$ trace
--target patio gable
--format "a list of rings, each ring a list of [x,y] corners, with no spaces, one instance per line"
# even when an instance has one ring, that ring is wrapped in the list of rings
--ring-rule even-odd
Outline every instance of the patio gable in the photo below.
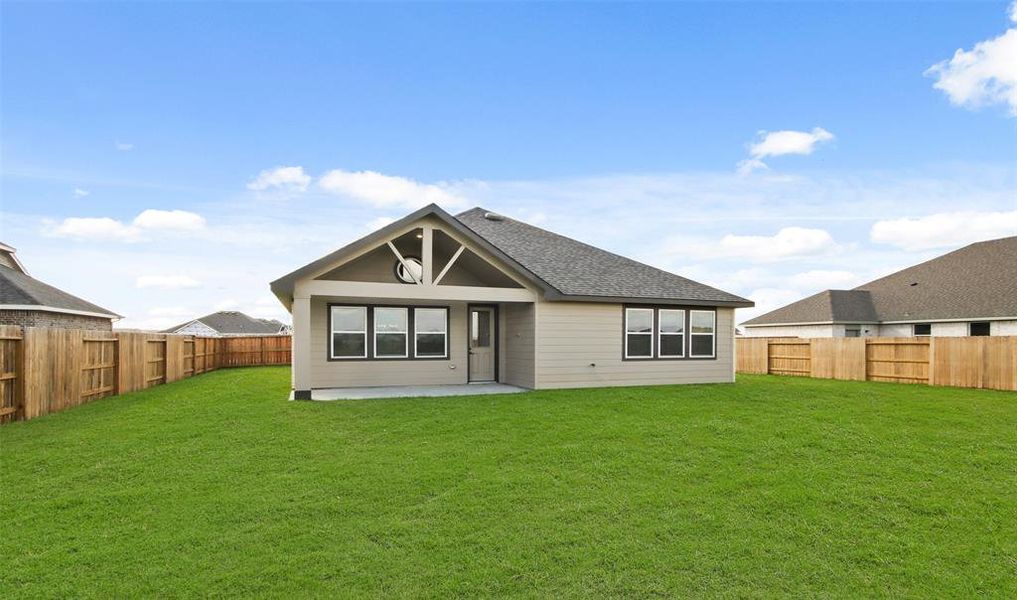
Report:
[[[533,283],[531,275],[498,254],[496,249],[486,247],[487,243],[437,207],[427,207],[290,274],[272,283],[272,290],[290,308],[294,299],[315,296],[376,299],[380,301],[411,299],[434,300],[462,300],[478,302],[533,302],[541,288]]]

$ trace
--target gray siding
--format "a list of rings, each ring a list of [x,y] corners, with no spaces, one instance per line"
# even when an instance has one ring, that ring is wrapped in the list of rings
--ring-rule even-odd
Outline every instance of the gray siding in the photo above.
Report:
[[[324,297],[312,297],[311,302],[310,326],[311,352],[311,388],[417,385],[465,384],[467,380],[466,329],[466,302],[454,302],[442,304],[450,306],[449,360],[370,360],[328,361],[327,356],[328,324],[327,306],[330,300]],[[419,305],[427,304],[407,301]]]
[[[501,308],[502,314],[501,344],[501,382],[527,388],[535,388],[535,310],[533,304],[503,304]]]
[[[555,388],[729,382],[734,381],[733,356],[733,309],[717,308],[717,358],[709,360],[622,360],[623,334],[623,306],[618,304],[559,302],[540,302],[537,306],[536,349],[537,365],[536,382],[538,388]]]

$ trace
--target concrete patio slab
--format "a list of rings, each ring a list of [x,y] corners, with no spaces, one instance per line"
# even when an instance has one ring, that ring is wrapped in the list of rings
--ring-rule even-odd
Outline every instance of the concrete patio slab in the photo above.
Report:
[[[410,386],[392,386],[345,388],[325,388],[312,390],[311,397],[312,401],[327,401],[351,399],[370,399],[416,397],[433,397],[521,393],[528,390],[519,387],[497,383],[479,383],[477,384]],[[293,396],[291,391],[290,400]]]

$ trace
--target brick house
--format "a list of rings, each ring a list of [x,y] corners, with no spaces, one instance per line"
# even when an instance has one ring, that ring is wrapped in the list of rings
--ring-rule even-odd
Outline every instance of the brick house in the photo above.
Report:
[[[24,266],[17,258],[13,247],[0,242],[0,325],[98,330],[112,330],[112,321],[122,317],[115,313],[35,279],[28,274]]]

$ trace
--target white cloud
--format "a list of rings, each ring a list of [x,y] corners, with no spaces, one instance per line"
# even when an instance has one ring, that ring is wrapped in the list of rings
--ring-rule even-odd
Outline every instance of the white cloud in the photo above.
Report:
[[[180,210],[166,210],[148,209],[137,215],[130,225],[108,217],[68,217],[55,226],[51,225],[44,228],[45,233],[52,236],[84,240],[108,240],[130,242],[142,241],[144,232],[193,232],[203,229],[206,224],[205,219],[196,213]]]
[[[738,170],[740,174],[745,175],[757,169],[765,169],[769,167],[763,162],[763,158],[787,155],[810,155],[818,144],[834,139],[834,135],[821,127],[816,127],[809,131],[784,130],[771,132],[761,131],[757,134],[760,139],[749,147],[750,157],[738,163]]]
[[[702,249],[693,251],[696,255],[708,257],[745,259],[757,262],[769,262],[802,257],[829,254],[841,249],[829,232],[823,229],[796,227],[785,227],[772,236],[758,235],[740,235],[726,234],[717,242],[703,246],[696,243]]]
[[[81,198],[89,195],[90,193],[89,191],[79,188],[75,188],[73,191],[73,195],[78,198]]]
[[[182,275],[149,275],[137,277],[135,281],[135,287],[140,289],[151,288],[166,290],[170,290],[194,288],[200,287],[200,282],[190,276]]]
[[[979,212],[971,211],[934,214],[917,218],[905,218],[877,221],[870,230],[870,238],[873,242],[893,245],[909,251],[914,251],[955,246],[978,241],[1017,235],[1017,210],[997,212]]]
[[[122,151],[129,151],[134,148],[134,144],[120,141],[116,141],[115,144],[116,149]]]
[[[1017,116],[1017,29],[1011,28],[997,37],[976,43],[971,50],[957,49],[952,58],[939,62],[926,70],[925,75],[936,79],[933,87],[944,92],[953,104],[970,109],[993,105],[1003,105],[1008,107],[1010,116]],[[1013,22],[1017,22],[1017,2],[1013,2],[1008,9],[1008,17]]]
[[[180,210],[167,210],[147,209],[138,215],[133,222],[133,226],[145,229],[171,230],[182,231],[196,231],[204,228],[206,224],[205,218],[196,213]]]
[[[349,172],[337,169],[328,172],[319,179],[319,186],[325,191],[367,203],[378,208],[392,208],[415,209],[433,203],[449,208],[463,207],[467,201],[451,192],[448,184],[423,184],[404,177],[386,175],[372,171]]]
[[[959,48],[950,60],[945,60],[930,67],[924,74],[938,79],[933,87],[946,93],[953,104],[971,109],[998,104],[1007,105],[1011,116],[1017,116],[1017,29],[1010,29],[999,37],[977,43],[970,52]]]
[[[271,188],[293,191],[305,192],[312,179],[301,166],[282,166],[261,171],[259,175],[245,186],[250,190],[259,191],[267,190]]]
[[[121,222],[108,217],[90,218],[71,217],[64,220],[49,231],[51,235],[76,239],[91,239],[98,240],[109,239],[119,241],[135,241],[140,237],[137,229],[126,225]]]

